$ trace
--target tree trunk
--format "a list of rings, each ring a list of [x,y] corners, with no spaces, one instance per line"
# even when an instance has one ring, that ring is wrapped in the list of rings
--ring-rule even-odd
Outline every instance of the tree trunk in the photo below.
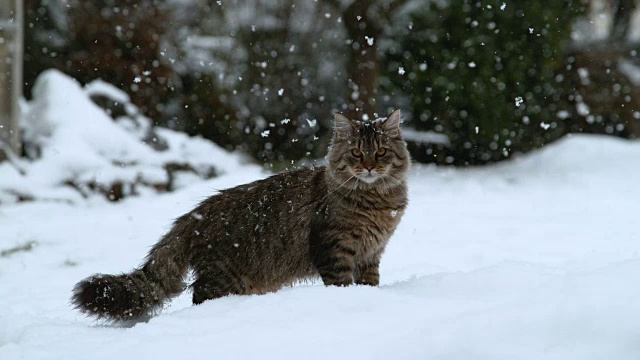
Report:
[[[19,100],[21,96],[22,70],[22,0],[11,0],[0,4],[0,38],[4,39],[0,44],[0,91],[0,162],[12,155],[3,153],[11,150],[18,157],[21,151],[21,147],[18,118],[20,114],[19,107]]]
[[[343,20],[351,42],[349,50],[350,54],[348,68],[350,92],[349,97],[352,101],[347,112],[348,116],[359,120],[364,114],[372,119],[376,109],[377,81],[379,66],[377,55],[377,41],[382,34],[382,27],[369,15],[370,1],[366,0],[355,0],[344,12]]]
[[[613,26],[612,30],[611,37],[613,41],[626,42],[627,38],[630,28],[630,24],[632,15],[635,10],[636,6],[635,0],[617,0],[617,8],[614,15],[613,22]]]

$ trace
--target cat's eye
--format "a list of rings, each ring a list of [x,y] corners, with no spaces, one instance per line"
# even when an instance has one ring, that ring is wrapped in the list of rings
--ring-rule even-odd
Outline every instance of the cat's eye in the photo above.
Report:
[[[358,158],[362,156],[363,155],[361,150],[359,148],[355,148],[351,150],[351,152],[354,157],[358,157]]]
[[[386,148],[385,148],[382,147],[377,150],[376,155],[380,157],[385,155],[386,153]]]

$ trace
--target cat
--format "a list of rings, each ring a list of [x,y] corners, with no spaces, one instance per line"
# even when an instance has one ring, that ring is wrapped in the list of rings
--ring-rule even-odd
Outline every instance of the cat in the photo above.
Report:
[[[370,121],[351,120],[341,113],[336,113],[333,137],[327,157],[329,165],[289,171],[247,184],[221,191],[201,202],[196,208],[177,219],[168,233],[151,249],[142,266],[129,273],[118,275],[97,274],[80,281],[73,290],[72,303],[81,313],[112,321],[143,321],[158,311],[167,301],[185,290],[185,276],[191,268],[195,279],[191,286],[194,305],[231,294],[263,294],[319,275],[325,285],[345,286],[360,284],[375,286],[379,285],[379,264],[386,245],[400,221],[408,203],[407,188],[407,175],[410,165],[410,157],[400,131],[401,115],[397,109],[389,117]]]

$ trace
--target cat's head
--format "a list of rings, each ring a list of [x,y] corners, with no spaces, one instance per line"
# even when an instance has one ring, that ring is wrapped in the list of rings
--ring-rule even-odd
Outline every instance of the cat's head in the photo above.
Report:
[[[391,187],[399,185],[405,180],[410,164],[410,157],[401,133],[400,126],[401,121],[400,110],[396,110],[389,117],[370,121],[353,120],[338,112],[335,116],[335,127],[333,140],[328,156],[329,164],[328,168],[333,178],[342,183],[350,183],[355,186],[372,186]]]

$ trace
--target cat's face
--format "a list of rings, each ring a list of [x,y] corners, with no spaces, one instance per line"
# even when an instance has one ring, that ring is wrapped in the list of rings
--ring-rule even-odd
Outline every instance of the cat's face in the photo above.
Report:
[[[409,155],[399,127],[400,123],[400,111],[396,110],[388,118],[371,121],[361,121],[351,120],[341,114],[335,114],[335,131],[332,145],[328,155],[330,172],[337,181],[355,186],[365,185],[388,187],[400,184],[405,178],[410,165]]]

